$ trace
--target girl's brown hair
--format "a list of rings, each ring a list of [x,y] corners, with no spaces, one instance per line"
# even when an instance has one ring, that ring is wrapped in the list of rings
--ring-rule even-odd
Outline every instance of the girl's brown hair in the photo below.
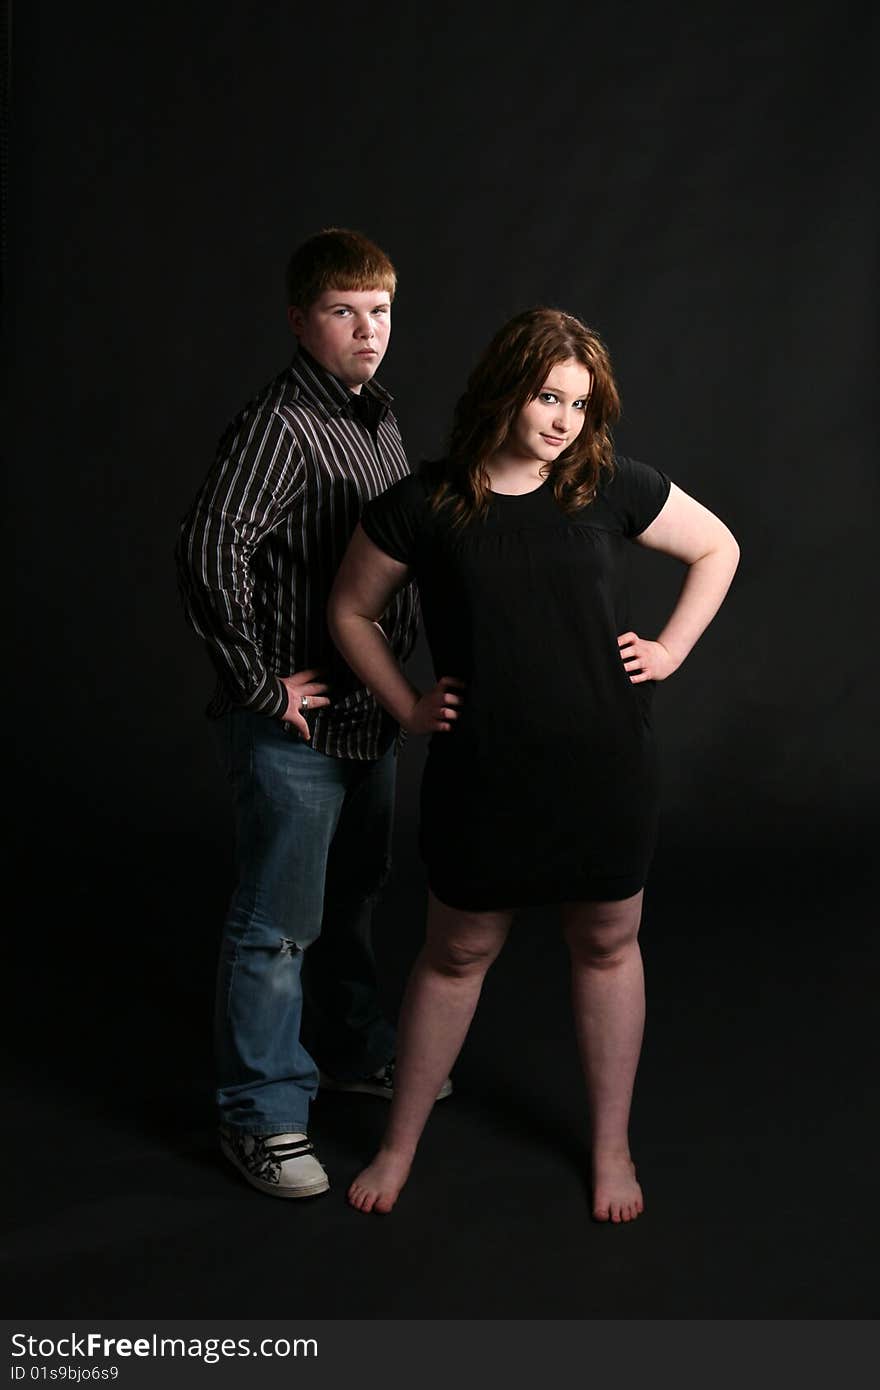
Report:
[[[514,317],[497,332],[471,374],[464,392],[456,404],[447,458],[431,502],[436,509],[448,503],[453,524],[460,525],[486,514],[491,494],[486,464],[505,445],[519,411],[538,395],[554,365],[574,359],[589,370],[593,379],[581,432],[548,469],[557,503],[570,514],[591,502],[604,471],[609,476],[613,469],[611,427],[619,417],[620,402],[607,349],[597,334],[575,317],[552,308],[533,308]]]

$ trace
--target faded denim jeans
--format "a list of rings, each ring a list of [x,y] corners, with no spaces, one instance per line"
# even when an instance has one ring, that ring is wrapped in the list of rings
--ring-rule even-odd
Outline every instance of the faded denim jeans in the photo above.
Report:
[[[394,747],[375,761],[339,759],[318,752],[268,717],[236,709],[217,720],[217,739],[232,788],[236,815],[237,882],[224,925],[217,980],[215,1042],[220,1122],[252,1134],[307,1131],[309,1103],[318,1088],[318,1063],[336,1079],[351,1080],[380,1069],[394,1054],[395,1032],[380,1010],[371,937],[372,906],[389,868],[396,766]]]

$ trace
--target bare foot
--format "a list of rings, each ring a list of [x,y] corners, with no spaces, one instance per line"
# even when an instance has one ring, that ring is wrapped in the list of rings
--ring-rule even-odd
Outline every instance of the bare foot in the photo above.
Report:
[[[593,1196],[593,1218],[598,1221],[610,1221],[615,1224],[636,1219],[645,1210],[640,1186],[636,1179],[636,1171],[628,1153],[594,1153],[593,1158],[594,1191]]]
[[[395,1151],[381,1148],[371,1163],[354,1179],[348,1190],[348,1201],[356,1209],[366,1213],[373,1211],[386,1214],[391,1211],[402,1188],[407,1180],[411,1165],[411,1159]]]

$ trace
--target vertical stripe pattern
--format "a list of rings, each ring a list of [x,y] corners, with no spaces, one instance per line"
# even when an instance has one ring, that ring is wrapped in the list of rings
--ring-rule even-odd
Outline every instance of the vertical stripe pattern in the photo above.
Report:
[[[343,662],[330,639],[325,613],[331,583],[365,504],[410,472],[398,426],[390,409],[391,395],[372,381],[356,396],[303,352],[289,367],[240,412],[224,433],[212,468],[180,528],[176,554],[180,587],[187,619],[208,648],[219,681],[206,713],[215,718],[235,706],[278,717],[287,709],[287,693],[279,678],[313,666],[326,672],[332,704],[310,716],[314,748],[336,757],[374,759],[395,737],[396,726]],[[394,596],[381,624],[399,661],[405,661],[417,637],[418,603],[413,584]]]

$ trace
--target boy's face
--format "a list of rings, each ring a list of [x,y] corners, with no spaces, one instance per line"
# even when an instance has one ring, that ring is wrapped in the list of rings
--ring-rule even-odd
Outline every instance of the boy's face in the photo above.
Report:
[[[299,342],[322,366],[355,393],[359,393],[363,384],[371,379],[383,359],[390,338],[391,324],[391,299],[386,290],[357,291],[328,289],[306,311],[292,305],[288,311],[289,323]]]

